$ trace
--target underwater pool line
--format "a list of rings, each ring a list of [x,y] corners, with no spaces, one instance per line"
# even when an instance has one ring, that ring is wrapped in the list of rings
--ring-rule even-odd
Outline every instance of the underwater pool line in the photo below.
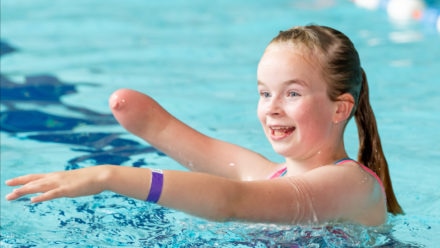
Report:
[[[0,96],[2,108],[0,112],[0,131],[18,138],[43,142],[63,144],[71,146],[71,150],[79,152],[79,155],[68,160],[65,169],[70,170],[79,168],[83,163],[93,161],[94,164],[122,164],[132,160],[132,166],[137,167],[146,165],[149,163],[143,157],[133,162],[133,156],[141,154],[155,154],[159,156],[166,156],[153,147],[124,137],[124,133],[107,131],[76,131],[77,128],[86,126],[95,127],[113,126],[118,124],[112,114],[102,114],[86,108],[66,104],[61,100],[64,96],[78,93],[77,87],[82,84],[91,87],[99,87],[89,83],[74,83],[64,82],[51,74],[25,75],[22,82],[17,82],[0,72]],[[1,57],[11,53],[18,52],[20,49],[0,39]],[[63,115],[47,112],[46,107],[53,107],[62,109]],[[34,108],[24,107],[30,105]]]
[[[379,9],[387,12],[388,16],[393,20],[399,22],[404,22],[415,21],[420,22],[429,27],[434,27],[440,33],[440,6],[436,5],[436,6],[433,5],[433,1],[413,0],[352,0],[356,5],[365,8],[373,10]]]

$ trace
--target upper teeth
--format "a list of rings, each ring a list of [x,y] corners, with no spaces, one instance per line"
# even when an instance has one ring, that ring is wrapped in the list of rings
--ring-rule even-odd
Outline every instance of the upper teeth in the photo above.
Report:
[[[291,128],[289,127],[273,127],[270,129],[277,130],[286,130]]]

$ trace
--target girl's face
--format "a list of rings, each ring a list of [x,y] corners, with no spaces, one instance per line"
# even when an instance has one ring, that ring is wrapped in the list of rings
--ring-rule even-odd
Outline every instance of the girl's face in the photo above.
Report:
[[[322,71],[317,59],[312,53],[289,44],[281,43],[274,43],[267,48],[260,61],[257,74],[260,99],[258,105],[258,116],[268,139],[277,153],[296,160],[305,160],[330,149],[335,145],[335,132],[332,120],[335,104],[328,97],[326,83],[322,76]]]

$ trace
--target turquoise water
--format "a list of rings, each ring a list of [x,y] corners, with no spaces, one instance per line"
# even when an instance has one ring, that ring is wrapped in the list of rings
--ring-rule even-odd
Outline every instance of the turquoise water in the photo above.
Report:
[[[276,160],[281,159],[273,153],[262,132],[256,117],[256,66],[265,46],[278,31],[312,22],[335,27],[350,36],[358,49],[370,82],[370,93],[397,196],[406,212],[405,216],[391,217],[386,225],[376,228],[343,225],[314,227],[286,226],[234,223],[213,223],[154,205],[132,200],[109,193],[77,199],[61,199],[46,203],[30,205],[27,198],[11,203],[3,200],[10,188],[1,186],[1,247],[106,247],[117,246],[140,247],[168,246],[185,247],[434,247],[440,242],[440,215],[439,150],[440,94],[438,74],[440,66],[440,35],[433,27],[417,22],[398,24],[391,22],[383,11],[371,11],[359,8],[349,1],[239,1],[134,1],[1,0],[1,7],[1,129],[1,181],[21,174],[78,168],[103,163],[180,169],[178,164],[126,132],[113,121],[107,106],[107,98],[113,90],[124,87],[133,88],[151,95],[176,116],[204,133],[248,147]],[[346,135],[346,145],[354,157],[357,149],[356,131],[352,122]]]

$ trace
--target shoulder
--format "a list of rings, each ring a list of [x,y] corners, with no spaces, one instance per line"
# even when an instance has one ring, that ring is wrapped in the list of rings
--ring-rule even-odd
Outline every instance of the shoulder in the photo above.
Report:
[[[334,190],[335,194],[345,192],[354,197],[365,196],[371,194],[378,189],[380,190],[380,185],[376,178],[367,171],[359,164],[354,161],[338,165],[327,165],[316,168],[308,172],[303,175],[304,179],[314,184],[317,188],[322,187],[328,187]]]
[[[314,195],[316,210],[328,215],[329,219],[334,219],[329,216],[337,217],[338,215],[341,219],[354,220],[366,224],[370,224],[370,222],[381,223],[385,220],[383,217],[386,212],[385,196],[378,181],[370,174],[363,169],[360,165],[353,161],[345,163],[342,165],[325,165],[312,170],[300,177],[308,186],[313,197]],[[367,216],[372,216],[371,221],[363,217]]]

